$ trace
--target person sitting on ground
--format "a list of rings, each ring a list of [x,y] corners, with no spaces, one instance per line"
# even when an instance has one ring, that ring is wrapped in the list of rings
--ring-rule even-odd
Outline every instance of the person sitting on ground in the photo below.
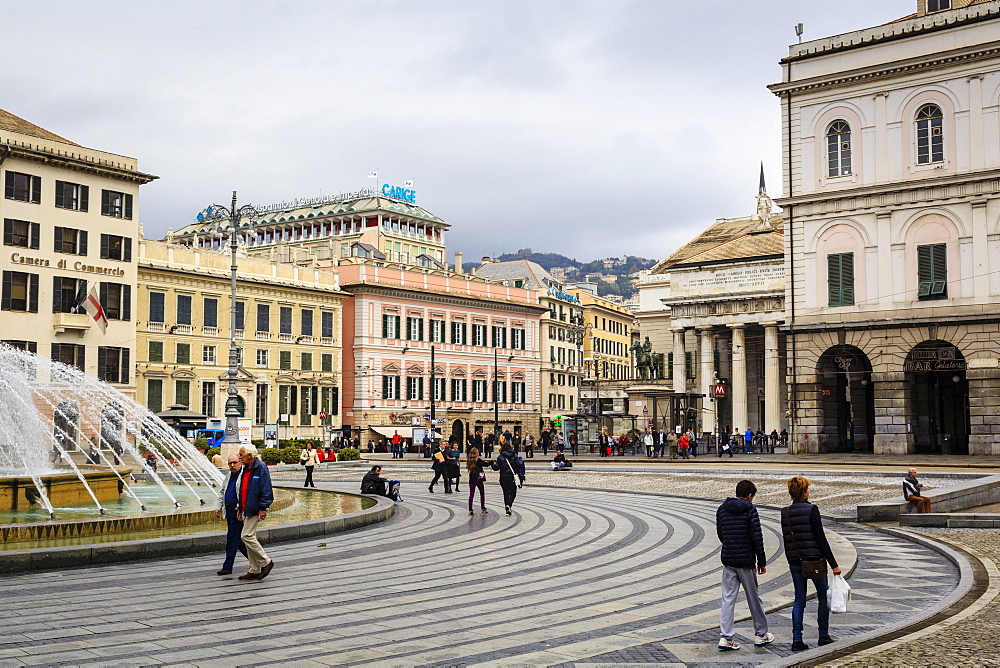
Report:
[[[376,465],[362,478],[361,493],[378,495],[390,498],[394,501],[401,501],[399,494],[400,486],[400,481],[386,479],[381,477],[381,466]]]
[[[95,465],[99,465],[101,462],[99,453],[92,443],[90,447],[86,452],[87,460],[88,464]]]
[[[914,468],[909,468],[907,477],[903,479],[903,493],[905,501],[917,503],[918,513],[927,513],[931,512],[931,500],[927,497],[921,495],[921,491],[923,486],[917,479],[917,470]]]
[[[551,467],[553,471],[557,471],[572,468],[573,465],[571,461],[567,460],[563,452],[559,452],[554,458],[551,463]]]

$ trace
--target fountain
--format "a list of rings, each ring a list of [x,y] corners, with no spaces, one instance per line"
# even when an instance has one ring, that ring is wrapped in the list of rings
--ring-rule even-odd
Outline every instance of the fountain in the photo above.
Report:
[[[150,479],[177,509],[186,504],[204,505],[214,501],[223,476],[203,454],[144,407],[111,386],[69,366],[0,343],[0,513],[15,515],[43,507],[50,519],[57,519],[57,508],[82,504],[92,507],[95,517],[106,515],[103,503],[124,496],[132,500],[137,514],[147,509],[133,488],[138,477]],[[155,469],[146,459],[151,452],[156,463]]]

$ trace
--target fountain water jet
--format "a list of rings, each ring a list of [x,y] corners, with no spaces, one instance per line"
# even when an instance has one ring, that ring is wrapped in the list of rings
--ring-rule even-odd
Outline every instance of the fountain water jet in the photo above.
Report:
[[[142,510],[146,510],[124,477],[131,472],[129,458],[157,484],[178,508],[182,503],[169,490],[164,480],[147,465],[144,452],[153,452],[162,463],[169,478],[186,489],[202,506],[207,501],[190,483],[206,487],[212,501],[216,493],[212,488],[221,484],[223,476],[201,452],[145,408],[110,385],[86,375],[77,369],[0,343],[0,508],[15,509],[40,505],[53,517],[57,505],[69,505],[90,499],[103,515],[102,498],[116,498],[124,491]],[[71,455],[94,446],[102,464],[78,466]],[[75,477],[77,484],[68,484]]]

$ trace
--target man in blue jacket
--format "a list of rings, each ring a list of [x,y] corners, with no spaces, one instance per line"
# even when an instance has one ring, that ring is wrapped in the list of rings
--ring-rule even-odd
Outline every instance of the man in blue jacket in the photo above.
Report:
[[[766,573],[766,557],[760,521],[757,511],[752,502],[757,490],[752,481],[744,480],[737,483],[736,498],[727,498],[717,510],[717,535],[722,543],[721,560],[723,564],[720,627],[721,635],[718,647],[722,650],[739,650],[740,646],[734,639],[734,610],[740,587],[744,589],[754,626],[754,646],[761,647],[774,642],[774,635],[768,632],[768,625],[762,602],[758,592],[757,575]]]
[[[241,538],[248,552],[249,568],[247,573],[239,577],[240,580],[263,580],[273,568],[274,562],[268,557],[256,536],[257,524],[266,518],[269,507],[273,501],[272,487],[268,467],[259,459],[256,447],[252,445],[242,445],[238,451],[243,467],[237,487],[239,491],[239,501],[237,518],[243,522]]]
[[[226,552],[223,566],[216,574],[221,575],[230,575],[232,571],[237,551],[247,557],[247,551],[240,537],[243,529],[243,522],[237,519],[239,496],[239,482],[241,471],[240,458],[235,454],[231,454],[228,460],[229,473],[220,492],[215,517],[220,518],[224,515],[227,520],[227,529]]]

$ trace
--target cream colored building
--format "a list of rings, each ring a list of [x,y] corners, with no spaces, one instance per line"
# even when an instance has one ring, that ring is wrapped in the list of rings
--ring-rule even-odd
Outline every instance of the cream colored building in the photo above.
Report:
[[[279,438],[308,437],[329,440],[328,426],[341,427],[342,301],[348,296],[339,289],[337,272],[316,267],[298,267],[261,258],[238,257],[236,340],[242,351],[238,387],[244,415],[253,419],[253,438],[263,438],[264,425],[279,423]],[[224,418],[228,376],[228,354],[230,338],[230,253],[142,239],[138,248],[138,284],[136,304],[138,398],[155,413],[177,403],[209,417]]]
[[[1,341],[70,364],[113,384],[126,393],[134,393],[135,328],[133,303],[137,272],[134,254],[139,224],[139,186],[158,177],[138,171],[136,159],[83,147],[0,109],[0,176],[5,190],[0,206],[3,222],[3,243],[0,265],[2,280],[0,335]],[[85,295],[96,285],[108,319],[105,333],[77,306],[80,294]]]
[[[589,286],[569,286],[567,292],[578,298],[583,317],[583,324],[586,329],[582,344],[583,366],[583,380],[580,413],[628,413],[626,387],[633,376],[633,369],[631,348],[634,324],[634,316],[629,309],[598,296]]]

